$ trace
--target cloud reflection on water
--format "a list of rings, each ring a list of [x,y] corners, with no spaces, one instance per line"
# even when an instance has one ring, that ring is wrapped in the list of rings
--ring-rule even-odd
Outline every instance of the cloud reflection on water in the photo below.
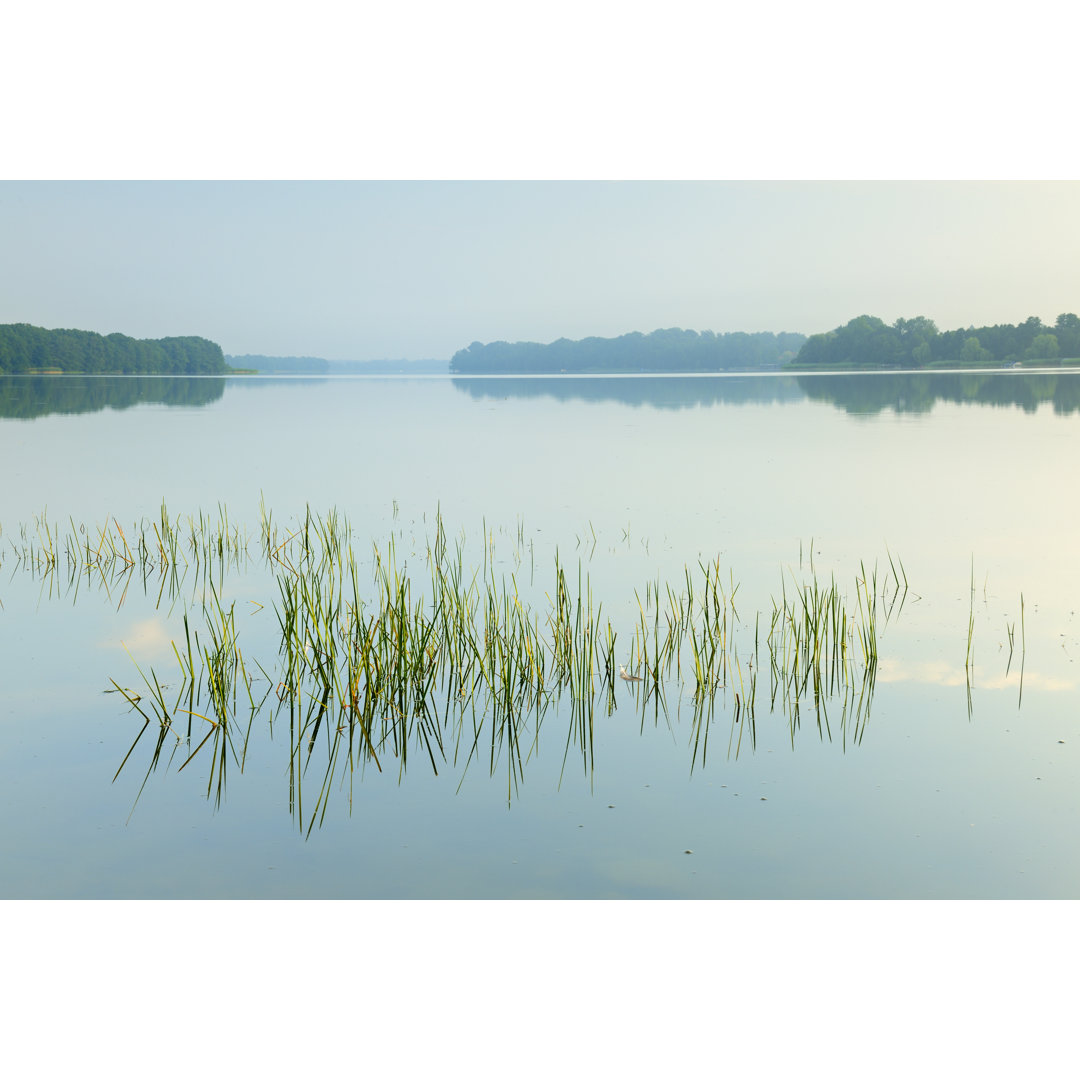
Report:
[[[982,668],[977,667],[969,674],[962,665],[943,661],[910,662],[894,657],[881,657],[877,670],[877,683],[911,682],[948,687],[962,687],[969,684],[974,688],[986,690],[1019,690],[1021,678],[1018,658],[1014,657],[1014,662],[1008,674],[989,676],[982,674]],[[1076,690],[1076,681],[1044,674],[1025,668],[1023,675],[1024,688],[1059,692]]]

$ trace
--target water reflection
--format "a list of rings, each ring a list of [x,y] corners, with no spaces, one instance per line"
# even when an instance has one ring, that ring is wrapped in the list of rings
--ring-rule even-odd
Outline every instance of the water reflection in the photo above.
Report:
[[[458,789],[472,768],[505,778],[507,803],[516,796],[545,729],[566,724],[561,776],[579,765],[590,786],[596,769],[596,724],[599,718],[636,713],[641,731],[665,724],[674,735],[688,709],[690,772],[706,767],[714,726],[727,724],[726,760],[756,750],[758,712],[784,718],[792,747],[808,718],[820,741],[858,746],[865,732],[876,678],[878,628],[902,608],[908,587],[897,559],[887,580],[861,569],[853,584],[854,606],[835,582],[789,572],[771,611],[746,618],[737,607],[738,585],[717,561],[686,570],[678,591],[658,580],[646,584],[636,625],[613,626],[579,562],[575,581],[556,555],[549,610],[539,610],[510,583],[494,579],[494,538],[485,535],[475,564],[462,535],[451,548],[438,511],[419,574],[399,560],[394,536],[365,563],[356,557],[352,527],[336,510],[279,527],[264,507],[259,531],[248,533],[231,523],[224,507],[214,516],[176,518],[162,505],[158,520],[93,527],[52,524],[45,516],[19,528],[8,553],[14,568],[40,579],[42,595],[74,601],[101,592],[119,610],[140,593],[160,614],[132,623],[125,646],[138,679],[110,677],[108,692],[121,698],[142,723],[116,771],[143,769],[136,803],[153,772],[198,764],[207,777],[206,796],[220,806],[230,774],[243,773],[253,735],[287,732],[289,806],[305,835],[323,821],[333,792],[348,789],[369,769],[404,779],[410,764],[459,772]],[[240,645],[237,599],[228,599],[236,582],[272,585],[277,599],[249,600],[248,617],[266,613],[255,651]],[[168,638],[173,606],[185,599],[181,636]],[[188,604],[202,603],[201,618],[189,618]],[[526,544],[520,531],[509,543]]]
[[[616,403],[634,407],[649,406],[662,409],[681,409],[720,404],[786,403],[801,400],[805,395],[794,376],[728,376],[675,376],[490,378],[478,377],[451,379],[455,388],[473,399],[544,398],[558,402]]]
[[[900,413],[927,413],[939,402],[1016,406],[1029,413],[1048,401],[1056,413],[1069,414],[1080,408],[1080,370],[1028,372],[929,372],[898,374],[874,372],[853,374],[625,376],[451,377],[454,389],[475,400],[532,399],[563,403],[571,401],[676,410],[719,405],[788,404],[807,399],[832,404],[846,413],[872,415],[887,409]],[[195,408],[218,402],[227,391],[309,387],[334,381],[315,377],[240,376],[236,377],[82,376],[35,375],[0,377],[0,419],[33,419],[54,414],[77,414],[147,404]]]
[[[609,687],[583,700],[564,690],[556,690],[531,712],[501,711],[491,698],[441,712],[436,703],[444,688],[438,686],[430,699],[410,713],[378,715],[368,724],[326,692],[303,699],[246,673],[223,716],[215,713],[211,677],[184,682],[172,703],[152,674],[141,694],[114,682],[111,692],[120,694],[143,721],[115,774],[136,766],[136,751],[147,732],[153,733],[153,745],[143,761],[137,804],[152,773],[201,762],[206,774],[206,796],[220,807],[231,772],[242,774],[253,734],[273,738],[275,726],[287,737],[287,795],[290,813],[305,836],[323,823],[332,798],[347,795],[351,809],[354,784],[362,781],[367,771],[392,773],[403,783],[411,762],[436,774],[455,768],[459,791],[471,769],[480,768],[492,779],[504,778],[507,804],[517,796],[529,763],[540,746],[541,730],[566,730],[559,786],[569,770],[579,769],[591,788],[596,768],[596,719],[629,709],[637,712],[641,733],[663,723],[674,735],[681,722],[681,708],[672,713],[661,689],[618,695]],[[819,741],[835,743],[844,750],[861,743],[869,721],[875,676],[873,667],[862,672],[860,686],[845,689],[831,708],[828,694],[814,695],[807,708],[780,703],[793,748],[808,713]],[[690,772],[704,769],[718,737],[724,760],[731,761],[757,749],[757,711],[710,695],[694,699],[689,727]]]
[[[201,620],[182,616],[183,634],[167,644],[177,670],[164,676],[145,660],[148,650],[161,655],[168,614],[133,624],[129,651],[138,680],[110,678],[110,688],[142,722],[115,775],[134,765],[145,736],[156,733],[136,800],[154,771],[198,763],[207,776],[206,795],[220,805],[231,772],[243,772],[253,732],[288,731],[289,806],[306,834],[324,819],[331,793],[351,787],[367,769],[404,778],[410,764],[460,771],[459,788],[472,768],[505,778],[507,803],[515,797],[545,727],[566,725],[562,773],[579,763],[590,785],[596,770],[596,720],[632,710],[641,724],[674,728],[690,709],[690,771],[706,767],[712,727],[728,722],[727,759],[756,749],[758,711],[784,717],[792,744],[809,716],[821,741],[858,745],[865,731],[876,676],[878,627],[902,607],[907,585],[891,559],[888,582],[860,569],[850,601],[834,580],[820,582],[811,561],[807,578],[789,571],[771,611],[746,618],[735,604],[739,586],[717,561],[686,570],[678,591],[657,581],[646,584],[636,624],[616,626],[606,617],[579,562],[575,582],[556,554],[550,604],[545,612],[494,573],[494,539],[485,535],[474,563],[463,535],[451,547],[437,511],[433,535],[421,537],[422,569],[418,574],[398,558],[395,535],[366,562],[355,555],[353,530],[336,510],[279,527],[264,508],[259,531],[249,534],[232,524],[223,506],[216,517],[174,518],[163,504],[159,519],[122,527],[114,518],[99,527],[53,525],[44,517],[20,529],[10,548],[14,566],[40,578],[50,597],[100,591],[122,609],[132,585],[160,611],[184,596],[202,602]],[[250,600],[252,617],[267,612],[258,639],[277,653],[240,648],[237,600],[227,598],[236,582],[271,583],[277,599]],[[526,544],[521,531],[509,543]]]
[[[33,419],[55,414],[69,415],[101,411],[107,408],[119,410],[142,404],[153,404],[178,407],[202,407],[222,399],[227,379],[219,377],[132,376],[122,377],[31,375],[0,377],[0,419]]]
[[[832,375],[799,376],[799,389],[811,400],[831,403],[849,413],[871,415],[889,409],[899,413],[927,413],[939,402],[1017,407],[1031,414],[1043,403],[1050,402],[1056,414],[1069,414],[1080,408],[1080,371],[1029,373],[998,373],[992,372]]]
[[[1056,413],[1069,414],[1080,408],[1080,370],[1029,372],[931,372],[896,374],[882,372],[786,376],[735,375],[713,376],[514,378],[453,378],[454,388],[475,399],[544,398],[560,402],[617,403],[635,407],[647,405],[665,410],[717,405],[786,404],[806,399],[831,404],[848,413],[872,415],[889,408],[898,413],[927,413],[939,402],[1019,407],[1029,414],[1048,401]]]

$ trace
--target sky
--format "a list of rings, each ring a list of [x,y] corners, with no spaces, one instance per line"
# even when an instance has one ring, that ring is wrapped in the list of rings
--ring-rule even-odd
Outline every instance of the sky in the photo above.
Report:
[[[927,315],[943,330],[1080,311],[1080,182],[1070,181],[159,181],[8,181],[0,183],[0,321],[123,333],[140,338],[195,334],[217,341],[227,354],[304,355],[343,360],[447,358],[475,340],[547,341],[676,327],[699,330],[822,332],[865,313],[886,319]]]
[[[815,6],[770,0],[752,6],[672,0],[662,14],[604,0],[554,1],[541,9],[473,0],[373,6],[311,0],[301,17],[282,5],[192,0],[183,16],[120,0],[94,6],[47,0],[5,16],[11,49],[0,69],[0,99],[9,103],[0,153],[0,320],[156,337],[194,333],[215,340],[227,354],[308,355],[341,360],[446,358],[475,340],[544,341],[658,329],[821,332],[866,313],[893,320],[923,314],[948,329],[1080,311],[1080,164],[1070,109],[1079,15],[1047,0],[1030,0],[1021,19],[958,0],[911,0],[902,10],[826,0]]]

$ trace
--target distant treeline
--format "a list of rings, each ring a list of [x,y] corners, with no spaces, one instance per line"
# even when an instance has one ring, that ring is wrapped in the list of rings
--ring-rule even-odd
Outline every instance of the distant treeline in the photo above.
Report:
[[[932,320],[921,316],[910,319],[899,319],[890,326],[879,318],[863,315],[830,332],[811,336],[788,368],[798,370],[879,369],[1001,366],[1031,364],[1036,365],[1055,364],[1066,358],[1080,358],[1080,316],[1068,313],[1059,315],[1053,327],[1045,325],[1034,315],[1018,325],[1004,324],[940,332]]]
[[[155,404],[190,408],[208,405],[222,398],[226,382],[225,378],[153,377],[109,378],[78,376],[60,379],[42,375],[30,375],[21,377],[0,379],[0,418],[27,420],[54,414],[76,414],[99,411],[107,408],[119,410],[139,405]]]
[[[329,362],[325,359],[313,357],[273,357],[255,354],[248,354],[239,356],[227,356],[226,361],[233,369],[255,370],[261,373],[272,374],[291,373],[308,374],[327,374],[330,368]]]
[[[650,372],[665,373],[683,373],[740,370],[747,371],[776,370],[796,355],[806,339],[805,335],[793,333],[727,333],[676,329],[656,330],[647,334],[636,332],[613,338],[592,337],[574,341],[563,338],[547,345],[530,342],[509,343],[502,341],[486,344],[476,342],[454,354],[450,362],[451,374],[506,374],[573,373],[593,374]]]
[[[99,374],[223,375],[228,371],[220,345],[199,337],[173,337],[154,340],[139,340],[117,333],[102,335],[95,332],[71,329],[50,330],[23,323],[0,325],[0,374],[20,374],[38,372]]]
[[[329,374],[365,374],[376,375],[399,374],[447,374],[448,364],[446,360],[404,360],[334,361],[312,357],[272,357],[254,354],[238,356],[227,356],[226,361],[233,368],[243,370],[254,370],[262,374],[300,374],[304,375]]]

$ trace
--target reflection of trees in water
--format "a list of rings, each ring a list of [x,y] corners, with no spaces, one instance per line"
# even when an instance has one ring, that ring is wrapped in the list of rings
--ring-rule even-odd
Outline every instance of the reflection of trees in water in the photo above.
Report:
[[[578,401],[673,409],[713,405],[788,403],[806,399],[830,403],[851,414],[872,414],[888,409],[905,413],[926,413],[939,401],[1018,407],[1029,413],[1049,401],[1057,414],[1069,414],[1080,408],[1080,371],[1055,372],[869,373],[822,375],[717,377],[707,378],[650,377],[600,378],[453,378],[454,387],[474,398],[498,399],[512,397],[547,398],[558,402]]]
[[[227,378],[228,390],[268,390],[279,389],[284,387],[292,389],[299,387],[308,387],[325,385],[329,380],[318,376],[309,377],[289,375],[241,375]]]
[[[662,376],[513,378],[458,377],[451,380],[456,389],[475,399],[544,398],[558,403],[572,401],[670,409],[681,409],[722,404],[788,404],[806,399],[830,403],[852,414],[873,414],[886,409],[908,413],[928,412],[937,401],[1019,407],[1029,413],[1049,401],[1057,414],[1068,414],[1080,409],[1080,371],[1053,372],[873,373],[784,376],[739,375],[695,377]],[[36,375],[0,377],[0,418],[30,419],[53,414],[73,414],[152,404],[181,407],[201,407],[222,399],[226,388],[267,389],[305,387],[326,381],[318,378],[291,379],[146,376],[112,377]]]
[[[647,405],[657,408],[678,409],[717,404],[749,404],[799,401],[805,396],[794,376],[740,376],[688,377],[647,377],[493,378],[474,377],[452,379],[454,387],[476,399],[525,398],[549,398],[558,402],[615,403],[638,407]]]
[[[75,414],[99,411],[108,408],[123,409],[142,404],[156,404],[181,407],[201,407],[220,400],[224,393],[225,379],[216,377],[158,377],[146,376],[112,377],[35,375],[0,377],[0,418],[29,419],[55,414]]]
[[[888,408],[900,413],[926,413],[939,401],[997,406],[1015,406],[1032,413],[1043,403],[1050,402],[1057,414],[1069,414],[1080,408],[1080,372],[1013,373],[992,372],[886,374],[882,373],[800,376],[797,383],[808,399],[831,403],[851,414],[873,414]]]

